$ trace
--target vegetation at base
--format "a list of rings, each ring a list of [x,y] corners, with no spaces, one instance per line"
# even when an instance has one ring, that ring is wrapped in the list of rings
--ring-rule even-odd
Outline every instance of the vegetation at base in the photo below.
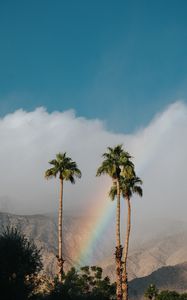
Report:
[[[187,300],[187,293],[185,293],[179,294],[179,293],[175,291],[171,291],[167,290],[159,291],[155,285],[151,283],[145,292],[144,296],[146,299],[155,300]]]
[[[159,291],[155,285],[154,284],[150,284],[144,294],[145,298],[150,300],[155,299],[158,295]]]
[[[42,266],[40,252],[35,245],[34,242],[28,240],[20,231],[15,228],[11,227],[6,227],[0,236],[0,291],[1,299],[6,300],[23,300],[27,299],[32,296],[34,291],[37,287],[38,284],[37,277],[38,272],[42,269]]]
[[[78,271],[74,268],[72,268],[65,274],[62,283],[57,280],[54,281],[54,286],[49,295],[42,299],[49,300],[59,300],[63,299],[70,300],[109,300],[115,299],[116,288],[115,284],[111,284],[109,277],[102,278],[102,268],[96,266],[88,267],[90,266],[85,266]]]
[[[48,293],[40,291],[43,289],[40,287],[41,282],[39,274],[42,268],[40,252],[32,241],[30,241],[17,229],[12,227],[8,227],[0,234],[0,291],[1,299],[6,300],[28,300],[26,299],[35,300],[58,300],[62,299],[71,300],[109,300],[115,299],[115,294],[116,288],[115,284],[111,284],[109,277],[102,277],[102,268],[95,266],[90,267],[88,266],[82,267],[79,271],[72,267],[67,273],[63,275],[62,282],[57,277],[50,285],[47,279],[41,284],[49,284]]]
[[[83,267],[79,270],[72,268],[65,274],[64,272],[62,281],[59,281],[58,276],[53,280],[50,280],[46,277],[43,282],[40,277],[40,272],[42,268],[41,257],[40,252],[32,241],[29,241],[20,231],[13,227],[7,227],[0,235],[0,295],[3,300],[70,300],[116,300],[116,284],[110,282],[109,276],[103,277],[103,273],[102,268],[95,266],[87,266]],[[161,291],[153,284],[147,288],[144,295],[146,299],[153,300],[187,300],[187,293],[179,294],[178,292],[165,290]],[[42,287],[44,283],[45,288]]]

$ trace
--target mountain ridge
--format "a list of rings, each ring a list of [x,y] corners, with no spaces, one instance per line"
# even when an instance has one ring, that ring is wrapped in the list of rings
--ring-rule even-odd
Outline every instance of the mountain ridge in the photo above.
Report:
[[[187,252],[187,229],[184,224],[179,222],[179,226],[171,225],[178,230],[164,233],[162,232],[161,237],[152,235],[152,239],[140,243],[139,240],[134,239],[134,244],[130,247],[128,263],[128,272],[132,287],[135,279],[140,279],[146,282],[146,278],[163,267],[174,267],[181,264],[181,270],[186,270]],[[9,225],[18,227],[27,237],[33,239],[39,248],[42,248],[42,252],[44,267],[44,272],[52,276],[56,273],[57,236],[57,219],[56,215],[44,215],[40,214],[36,215],[16,215],[8,213],[0,212],[0,231],[5,227]],[[90,229],[94,224],[95,219],[88,216],[84,217],[68,216],[64,216],[63,233],[63,245],[65,260],[65,268],[66,270],[73,266],[77,266],[85,264],[84,260],[77,263],[77,256],[83,244],[87,241],[90,236]],[[114,252],[115,242],[111,237],[111,232],[113,228],[109,227],[96,243],[86,264],[93,265],[99,265],[103,268],[104,274],[110,276],[111,280],[115,280]],[[177,280],[179,288],[180,284]]]

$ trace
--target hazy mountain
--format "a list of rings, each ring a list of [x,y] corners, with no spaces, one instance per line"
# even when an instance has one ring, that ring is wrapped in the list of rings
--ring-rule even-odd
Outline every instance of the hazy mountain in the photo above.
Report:
[[[177,285],[172,285],[172,270],[181,270],[182,277],[185,278],[187,255],[187,227],[185,222],[166,222],[166,219],[146,224],[143,223],[138,226],[134,226],[132,233],[131,245],[129,254],[128,267],[129,279],[134,279],[130,284],[134,294],[136,294],[136,290],[133,286],[139,286],[139,282],[143,290],[147,287],[148,279],[153,280],[154,271],[158,270],[159,284],[166,283],[166,279],[169,280],[174,289],[180,289],[180,283],[181,277],[176,274],[175,283]],[[63,234],[65,259],[66,261],[65,265],[66,269],[73,265],[86,264],[84,263],[102,265],[105,274],[109,275],[115,281],[115,268],[113,256],[115,239],[115,232],[114,224],[110,224],[102,235],[96,239],[92,249],[86,260],[80,259],[80,249],[84,249],[84,247],[88,242],[94,230],[95,218],[81,216],[77,217],[73,216],[65,216],[64,221]],[[16,226],[22,230],[28,237],[34,239],[36,243],[42,250],[45,271],[49,273],[55,273],[57,248],[57,220],[56,216],[48,215],[35,215],[21,216],[4,213],[0,213],[0,231],[4,226],[11,225]],[[165,278],[164,270],[171,271],[171,276]],[[170,267],[165,269],[161,267]],[[136,282],[135,278],[139,278]],[[179,265],[177,268],[175,265]]]
[[[145,244],[139,245],[137,243],[136,247],[132,248],[129,253],[128,265],[129,275],[129,279],[131,279],[148,275],[159,268],[165,266],[172,266],[177,264],[182,263],[187,261],[187,230],[182,232],[181,232],[170,235],[166,235],[165,237],[153,239],[144,243]],[[111,257],[101,263],[107,273],[114,277],[114,263]]]
[[[143,296],[145,291],[150,284],[155,284],[159,290],[177,290],[177,291],[182,293],[187,291],[187,262],[173,266],[169,266],[160,268],[156,271],[155,271],[151,274],[145,277],[139,278],[137,278],[131,281],[129,285],[129,289],[130,299],[145,299]]]
[[[68,268],[75,265],[79,266],[86,263],[95,264],[104,258],[102,257],[110,257],[114,249],[109,244],[113,243],[113,239],[109,238],[106,233],[102,239],[102,242],[92,248],[87,259],[81,260],[82,259],[79,254],[88,242],[90,238],[90,231],[93,235],[94,222],[95,218],[79,216],[80,217],[65,216],[63,220],[63,249],[66,262],[64,267]],[[45,270],[50,273],[54,273],[56,266],[57,242],[57,219],[56,215],[25,215],[27,216],[10,214],[4,213],[0,213],[0,231],[8,225],[18,227],[28,237],[34,240],[38,247],[42,249],[42,252]]]

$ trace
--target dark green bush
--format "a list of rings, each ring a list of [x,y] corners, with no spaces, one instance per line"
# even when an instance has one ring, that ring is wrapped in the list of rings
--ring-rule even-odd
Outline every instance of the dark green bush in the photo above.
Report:
[[[64,299],[69,300],[106,300],[115,299],[115,285],[110,283],[109,277],[102,278],[102,268],[95,266],[90,267],[86,266],[81,268],[78,272],[74,267],[64,275],[64,279],[62,283],[57,282],[56,280],[54,288],[51,293],[46,299],[49,300],[60,300]]]
[[[37,283],[36,277],[38,272],[41,270],[42,266],[40,252],[32,241],[29,241],[20,231],[15,228],[7,227],[0,235],[0,291],[1,299],[6,300],[26,300],[32,293],[36,287]]]

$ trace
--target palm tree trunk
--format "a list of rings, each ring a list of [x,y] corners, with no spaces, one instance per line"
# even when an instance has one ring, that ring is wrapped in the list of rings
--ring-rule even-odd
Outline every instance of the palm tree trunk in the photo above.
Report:
[[[59,281],[62,281],[63,269],[63,265],[64,261],[62,255],[62,222],[63,204],[63,179],[60,179],[60,189],[59,206],[58,224],[58,257],[57,255],[58,261],[58,277]]]
[[[116,292],[117,300],[121,300],[122,298],[122,260],[121,262],[122,256],[122,249],[120,235],[120,192],[119,181],[118,179],[116,183],[117,187],[117,201],[116,220],[116,250],[115,254],[116,264],[116,283],[117,287],[116,288]]]
[[[123,296],[123,300],[128,300],[128,284],[127,267],[128,250],[129,248],[129,241],[131,226],[131,208],[130,199],[128,196],[126,197],[128,208],[128,213],[127,224],[126,237],[124,251],[124,265],[122,277],[122,284]]]

